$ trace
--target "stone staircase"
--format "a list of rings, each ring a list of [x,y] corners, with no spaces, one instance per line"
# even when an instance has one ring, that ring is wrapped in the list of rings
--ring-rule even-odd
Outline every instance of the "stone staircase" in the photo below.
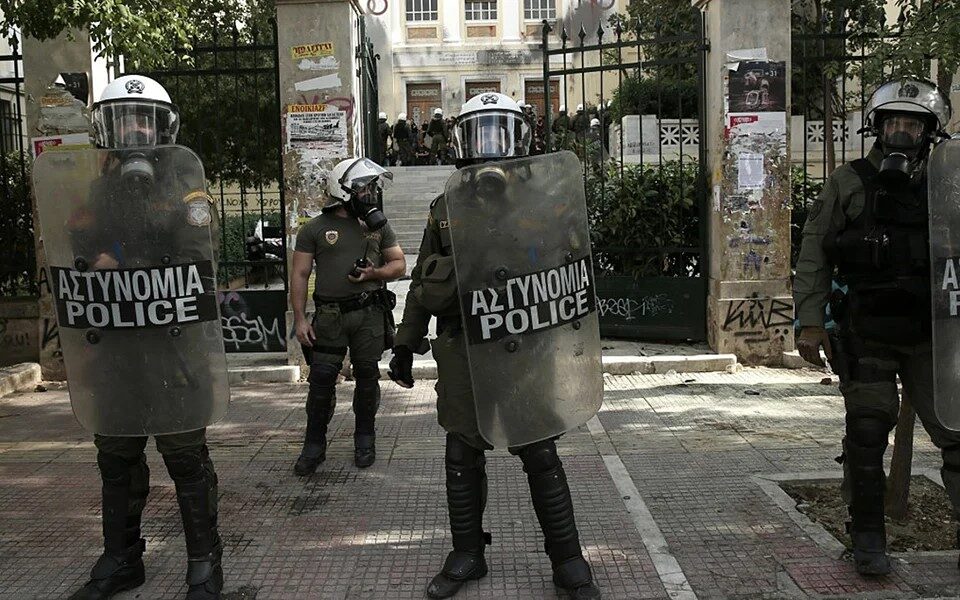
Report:
[[[427,217],[430,203],[443,191],[446,181],[455,169],[451,166],[415,166],[411,167],[389,167],[394,175],[393,181],[384,193],[384,210],[389,222],[397,235],[399,244],[406,254],[415,255],[418,251]]]

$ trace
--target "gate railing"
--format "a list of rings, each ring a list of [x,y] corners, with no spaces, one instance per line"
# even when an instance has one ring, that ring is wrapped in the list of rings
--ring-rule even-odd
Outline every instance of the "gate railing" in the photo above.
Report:
[[[3,195],[3,202],[0,208],[0,246],[3,250],[3,259],[0,263],[0,297],[35,296],[37,292],[35,246],[28,171],[29,151],[25,125],[25,103],[23,65],[18,33],[12,32],[8,38],[8,47],[5,53],[0,54],[0,191]]]
[[[361,127],[363,138],[362,151],[363,155],[383,164],[382,150],[378,134],[378,115],[379,111],[377,62],[380,57],[375,51],[372,41],[366,33],[365,17],[361,14],[357,16],[357,38],[358,42],[356,47],[357,73],[359,81],[359,103],[362,122]]]
[[[234,25],[227,41],[215,34],[213,39],[199,43],[188,51],[192,61],[169,68],[142,73],[162,83],[180,110],[182,124],[177,142],[194,150],[202,158],[210,187],[219,209],[221,231],[220,235],[219,280],[222,289],[286,289],[286,218],[281,169],[282,153],[279,124],[279,78],[275,20],[271,19],[268,36],[256,30],[242,33]]]
[[[707,222],[706,145],[698,142],[707,135],[704,116],[706,39],[702,12],[691,11],[667,26],[656,23],[652,28],[615,19],[613,25],[590,34],[581,26],[573,35],[564,27],[556,31],[544,20],[542,30],[544,106],[551,107],[550,81],[559,80],[563,103],[570,114],[566,117],[545,111],[542,130],[535,132],[545,150],[572,150],[580,159],[587,198],[601,318],[602,333],[649,339],[704,339],[706,328]],[[579,115],[575,108],[578,104],[584,107]]]

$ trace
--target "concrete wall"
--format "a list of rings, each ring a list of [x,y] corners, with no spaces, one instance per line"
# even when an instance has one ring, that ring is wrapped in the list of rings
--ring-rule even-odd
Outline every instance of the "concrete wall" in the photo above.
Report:
[[[23,42],[24,71],[26,76],[24,86],[27,95],[26,108],[26,129],[28,138],[42,134],[63,133],[72,133],[89,130],[89,124],[84,122],[81,106],[71,109],[72,117],[59,121],[45,121],[45,131],[41,132],[38,128],[47,88],[61,72],[91,73],[93,64],[89,37],[86,32],[76,31],[70,36],[65,33],[53,40],[39,41],[26,37]],[[34,223],[37,233],[37,253],[40,297],[39,302],[37,336],[39,343],[39,357],[44,379],[52,380],[66,379],[49,286],[45,276],[46,260],[40,228],[35,212]]]
[[[0,299],[0,367],[25,362],[37,362],[39,357],[40,339],[41,332],[38,326],[38,318],[39,312],[36,299],[32,298],[18,299],[14,298]]]
[[[281,126],[281,137],[284,143],[283,162],[283,180],[287,218],[288,248],[293,249],[301,218],[318,213],[324,202],[323,188],[326,172],[339,161],[353,155],[361,147],[359,103],[355,58],[357,13],[347,0],[277,0]],[[291,117],[290,105],[323,105],[324,110],[344,112],[343,130],[345,134],[340,143],[323,148],[305,148],[287,145],[288,129],[297,117]],[[307,63],[293,56],[291,48],[311,44],[333,44],[332,55],[324,59],[323,65],[313,58]],[[303,365],[298,343],[288,343],[288,362]],[[287,312],[287,332],[292,330],[292,311]],[[324,83],[310,82],[319,77],[325,78]],[[288,252],[288,260],[292,260],[293,252]]]
[[[790,280],[790,191],[789,172],[790,56],[790,0],[707,0],[699,5],[705,10],[710,47],[707,69],[707,142],[711,198],[708,229],[711,254],[707,319],[708,342],[713,350],[722,353],[735,353],[741,361],[750,364],[781,364],[783,351],[793,350],[793,304]],[[735,60],[730,54],[749,49],[762,49],[750,54],[765,54],[768,61],[786,61],[785,105],[782,125],[775,131],[740,135],[729,129],[730,99],[728,74]],[[765,178],[761,189],[745,189],[739,174],[748,156],[761,156]]]

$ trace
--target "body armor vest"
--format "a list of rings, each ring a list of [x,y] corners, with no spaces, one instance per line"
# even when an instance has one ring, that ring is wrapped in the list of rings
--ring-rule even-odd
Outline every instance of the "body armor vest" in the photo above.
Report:
[[[849,286],[847,319],[857,335],[866,339],[898,344],[915,344],[929,340],[931,336],[931,312],[928,214],[926,182],[900,190],[886,190],[877,183],[878,171],[867,159],[860,159],[850,164],[862,181],[865,193],[864,208],[860,215],[835,236],[824,239],[826,252],[837,267],[841,280]]]

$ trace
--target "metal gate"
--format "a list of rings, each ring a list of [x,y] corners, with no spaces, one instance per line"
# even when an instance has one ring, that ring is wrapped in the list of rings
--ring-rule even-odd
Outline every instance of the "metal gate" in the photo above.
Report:
[[[589,33],[582,26],[572,35],[565,27],[556,31],[544,20],[542,31],[544,106],[551,107],[551,85],[560,85],[560,104],[567,108],[569,115],[555,115],[548,109],[536,129],[534,148],[540,151],[570,149],[580,156],[589,210],[602,334],[606,335],[669,340],[705,340],[708,261],[706,161],[704,87],[706,44],[703,15],[696,9],[676,15],[674,22],[649,25],[618,20]]]
[[[142,73],[162,83],[181,112],[182,124],[177,142],[194,150],[203,160],[211,192],[219,208],[221,226],[219,271],[221,315],[227,352],[278,352],[286,350],[285,313],[287,307],[286,216],[282,178],[278,58],[276,40],[276,21],[271,19],[266,31],[234,28],[226,35],[216,35],[186,52],[192,59],[165,69]]]
[[[357,73],[359,80],[359,104],[363,121],[361,127],[363,134],[363,155],[372,159],[380,164],[384,163],[384,152],[378,130],[378,115],[379,111],[377,62],[380,58],[379,54],[375,53],[373,44],[366,32],[365,16],[358,14],[356,21],[357,47],[356,45]]]

